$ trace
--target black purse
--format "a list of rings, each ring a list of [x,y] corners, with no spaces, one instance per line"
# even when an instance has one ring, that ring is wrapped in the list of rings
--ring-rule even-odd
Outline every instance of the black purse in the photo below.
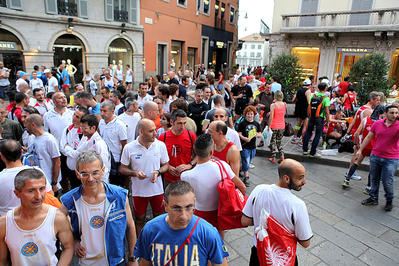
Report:
[[[285,116],[286,114],[285,125],[285,129],[283,135],[286,136],[290,136],[294,135],[294,129],[288,120],[287,108],[286,106]]]

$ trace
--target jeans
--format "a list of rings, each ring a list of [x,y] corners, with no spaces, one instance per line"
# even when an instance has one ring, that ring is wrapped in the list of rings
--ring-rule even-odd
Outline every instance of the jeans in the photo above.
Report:
[[[308,151],[308,144],[311,136],[312,130],[313,132],[314,127],[316,127],[316,131],[314,139],[313,140],[310,155],[315,155],[316,153],[316,149],[323,131],[324,119],[323,117],[319,117],[315,118],[311,117],[310,116],[307,129],[305,135],[303,139],[303,151],[306,152]]]
[[[5,99],[6,99],[6,95],[10,90],[10,85],[5,85],[7,86],[0,86],[0,98]]]
[[[389,201],[394,198],[393,179],[396,170],[398,165],[399,159],[392,159],[382,158],[372,154],[370,156],[370,170],[371,190],[369,194],[371,199],[378,200],[379,193],[380,179],[382,181],[384,188],[386,200]]]
[[[249,171],[249,165],[252,161],[253,157],[254,158],[256,153],[256,149],[244,149],[239,153],[241,154],[242,166],[242,171],[245,172]]]

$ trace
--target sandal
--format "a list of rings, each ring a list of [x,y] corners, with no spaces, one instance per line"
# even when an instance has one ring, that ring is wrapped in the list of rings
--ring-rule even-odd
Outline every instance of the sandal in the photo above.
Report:
[[[279,163],[281,163],[284,159],[284,157],[283,157],[279,159],[278,162]]]
[[[273,158],[269,158],[269,160],[271,163],[275,163],[275,159]]]

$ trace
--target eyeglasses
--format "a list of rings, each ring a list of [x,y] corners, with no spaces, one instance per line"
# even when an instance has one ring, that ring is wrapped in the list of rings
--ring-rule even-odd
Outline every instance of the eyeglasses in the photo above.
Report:
[[[181,207],[171,208],[169,207],[170,210],[177,213],[177,212],[179,213],[183,211],[184,209],[187,212],[194,212],[195,208],[195,206],[191,206],[182,208]]]
[[[101,174],[105,167],[103,166],[101,170],[97,170],[91,173],[81,173],[78,171],[77,170],[78,175],[82,178],[89,178],[89,176],[92,176],[93,178],[97,178],[101,176]]]
[[[90,129],[91,127],[90,126],[86,127],[85,126],[81,126],[80,128],[81,130]]]
[[[208,129],[208,133],[217,133],[217,131],[213,131]]]

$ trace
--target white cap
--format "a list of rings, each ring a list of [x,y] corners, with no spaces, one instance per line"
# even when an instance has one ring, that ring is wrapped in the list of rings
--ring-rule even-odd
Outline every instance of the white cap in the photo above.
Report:
[[[45,68],[44,73],[51,73],[50,69],[46,69]]]

